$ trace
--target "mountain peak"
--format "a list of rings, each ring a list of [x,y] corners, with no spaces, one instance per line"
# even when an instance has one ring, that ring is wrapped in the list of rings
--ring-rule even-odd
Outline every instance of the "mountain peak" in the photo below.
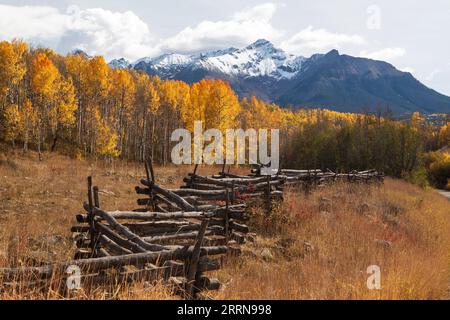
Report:
[[[79,55],[86,58],[90,59],[91,57],[91,56],[87,54],[84,50],[77,48],[75,49],[74,49],[69,53],[72,55]]]
[[[273,48],[274,47],[272,43],[269,41],[265,39],[259,39],[253,43],[246,48],[252,49],[264,47],[269,47]]]
[[[116,59],[112,60],[109,62],[109,66],[115,69],[126,69],[130,66],[130,62],[124,58],[119,58],[121,59]]]
[[[362,107],[373,108],[387,104],[398,114],[411,111],[432,112],[448,112],[450,108],[450,98],[442,95],[427,88],[409,74],[402,73],[386,62],[354,57],[340,53],[336,50],[332,50],[325,54],[315,54],[308,58],[287,53],[267,40],[259,39],[250,45],[240,49],[232,48],[185,55],[173,53],[154,58],[145,58],[129,67],[166,79],[176,79],[191,83],[207,78],[228,80],[239,96],[256,95],[263,99],[285,105],[308,107],[323,107],[345,112],[360,112]]]
[[[333,49],[327,53],[326,56],[330,57],[333,56],[338,56],[340,55],[338,50],[334,49]]]

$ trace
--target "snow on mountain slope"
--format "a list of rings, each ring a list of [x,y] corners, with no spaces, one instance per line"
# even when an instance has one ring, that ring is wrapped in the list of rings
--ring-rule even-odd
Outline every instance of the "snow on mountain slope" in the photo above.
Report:
[[[198,62],[207,70],[215,70],[230,75],[237,75],[251,77],[267,76],[279,79],[289,79],[296,75],[300,69],[304,58],[287,54],[283,51],[275,48],[271,43],[265,40],[259,40],[251,45],[243,49],[230,52],[226,54],[207,58]]]
[[[156,73],[168,74],[181,68],[190,68],[194,70],[202,69],[207,71],[221,73],[229,76],[252,77],[267,76],[278,80],[285,79],[292,79],[300,70],[305,58],[292,55],[274,47],[269,41],[261,39],[250,45],[242,49],[231,48],[224,50],[213,51],[205,53],[192,55],[170,54],[166,54],[156,58],[144,58],[137,61],[133,64],[134,68],[141,69],[152,70]]]
[[[129,68],[130,64],[131,63],[127,60],[123,58],[119,58],[121,59],[116,59],[112,60],[109,64],[110,67],[116,69],[125,69]]]
[[[269,41],[259,40],[242,49],[231,48],[188,55],[175,53],[167,54],[154,58],[143,58],[127,67],[166,79],[180,80],[190,84],[206,79],[221,79],[227,81],[240,97],[248,97],[254,95],[264,100],[271,101],[283,106],[325,108],[348,112],[360,112],[367,108],[375,110],[381,106],[388,106],[396,115],[418,111],[425,113],[447,113],[450,109],[450,98],[440,94],[422,84],[410,74],[402,72],[386,62],[349,56],[332,50],[326,54],[316,54],[308,58],[289,54],[273,46]],[[127,63],[123,58],[110,63],[116,67],[126,67]]]

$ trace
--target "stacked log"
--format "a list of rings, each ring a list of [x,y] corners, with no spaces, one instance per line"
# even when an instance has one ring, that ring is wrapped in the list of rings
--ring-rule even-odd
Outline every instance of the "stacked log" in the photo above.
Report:
[[[118,257],[151,253],[158,258],[144,263],[152,265],[144,268],[142,262],[136,261],[133,268],[143,271],[137,273],[150,281],[150,276],[161,278],[177,285],[180,293],[188,297],[194,298],[201,295],[202,290],[218,290],[221,283],[216,279],[209,278],[205,273],[220,268],[222,255],[239,251],[236,245],[242,242],[242,234],[248,233],[248,227],[241,223],[246,218],[244,205],[229,205],[223,206],[208,204],[195,205],[192,199],[183,197],[178,193],[155,184],[154,180],[142,179],[142,183],[145,187],[136,187],[137,194],[145,194],[149,198],[138,200],[138,204],[144,204],[147,209],[137,209],[130,211],[106,211],[99,208],[98,188],[92,186],[92,179],[88,178],[88,201],[84,206],[86,213],[76,215],[77,222],[85,225],[72,227],[77,239],[76,243],[78,250],[75,259],[93,259]],[[121,279],[136,279],[125,274]],[[155,272],[143,272],[149,269]],[[154,175],[153,168],[149,170]]]
[[[0,277],[4,285],[25,285],[17,279],[30,279],[26,284],[33,288],[47,285],[55,278],[55,274],[63,275],[62,290],[65,283],[67,268],[77,267],[81,273],[79,280],[82,286],[124,282],[163,280],[176,286],[177,292],[187,298],[201,298],[203,290],[218,290],[221,283],[216,279],[208,277],[206,273],[220,268],[225,254],[240,254],[239,245],[245,243],[250,228],[244,224],[249,219],[246,208],[251,199],[261,199],[265,201],[266,209],[270,212],[272,201],[283,199],[283,191],[286,186],[303,187],[309,189],[313,186],[340,180],[359,183],[383,182],[384,175],[375,170],[355,171],[345,174],[330,171],[282,169],[275,172],[271,175],[261,175],[261,168],[255,169],[247,176],[231,174],[229,170],[209,177],[196,174],[198,166],[183,179],[184,185],[177,189],[168,189],[156,184],[155,174],[151,162],[145,164],[146,178],[141,179],[141,185],[135,188],[136,194],[146,196],[136,200],[140,208],[129,211],[107,211],[100,208],[99,188],[93,185],[92,177],[88,177],[87,201],[84,205],[85,212],[76,215],[77,225],[72,228],[77,250],[73,261],[28,268],[12,268],[0,269]]]
[[[276,177],[285,177],[285,186],[302,186],[308,188],[338,181],[345,181],[355,183],[382,183],[384,180],[384,174],[379,172],[375,169],[363,171],[352,171],[348,173],[337,173],[330,170],[324,171],[319,169],[307,170],[285,169],[280,169],[275,174]],[[251,170],[251,176],[256,177],[261,177],[261,167]]]

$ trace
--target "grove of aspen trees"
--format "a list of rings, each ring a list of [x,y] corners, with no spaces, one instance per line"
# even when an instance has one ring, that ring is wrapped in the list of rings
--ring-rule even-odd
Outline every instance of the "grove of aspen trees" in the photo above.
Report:
[[[228,128],[280,128],[282,165],[297,168],[318,168],[342,171],[353,169],[375,168],[393,176],[400,177],[429,174],[432,166],[444,167],[444,177],[450,165],[450,157],[448,151],[438,155],[431,152],[444,148],[450,144],[450,122],[440,128],[426,123],[420,114],[415,113],[407,120],[399,121],[390,116],[387,106],[380,106],[378,112],[357,114],[341,113],[323,109],[286,108],[252,97],[240,99],[226,81],[209,79],[190,85],[181,81],[163,80],[140,71],[110,68],[102,56],[91,57],[81,54],[61,55],[47,48],[32,48],[20,39],[9,42],[0,42],[0,140],[3,146],[9,146],[26,152],[31,149],[39,153],[56,151],[80,158],[115,159],[141,161],[151,155],[154,161],[163,165],[169,164],[172,145],[170,138],[173,130],[179,128],[193,129],[194,120],[203,120],[204,129],[215,128],[224,131]]]

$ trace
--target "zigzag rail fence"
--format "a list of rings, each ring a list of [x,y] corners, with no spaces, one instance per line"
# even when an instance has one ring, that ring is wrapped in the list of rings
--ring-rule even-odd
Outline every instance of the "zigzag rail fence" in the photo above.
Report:
[[[77,225],[71,228],[77,249],[73,261],[32,267],[8,268],[0,269],[0,282],[3,287],[25,286],[32,288],[47,288],[58,274],[62,277],[56,290],[67,292],[69,275],[67,269],[79,268],[80,274],[78,280],[81,287],[111,283],[131,283],[137,281],[163,281],[171,285],[175,293],[187,299],[200,299],[209,297],[204,291],[220,289],[220,280],[208,276],[206,272],[221,269],[227,255],[240,255],[240,244],[245,243],[250,230],[245,223],[249,218],[246,208],[252,199],[263,199],[269,212],[273,201],[282,201],[285,187],[296,187],[308,192],[312,187],[341,180],[360,183],[383,182],[384,175],[374,170],[339,174],[331,171],[282,169],[271,175],[261,175],[261,166],[252,170],[248,176],[235,175],[222,169],[217,175],[203,176],[197,174],[198,166],[183,179],[184,185],[177,189],[167,189],[157,185],[152,163],[148,161],[145,165],[146,176],[135,189],[137,194],[147,196],[136,200],[140,208],[129,211],[105,211],[100,207],[99,186],[94,186],[92,177],[88,177],[87,200],[84,204],[85,213],[76,215]]]

